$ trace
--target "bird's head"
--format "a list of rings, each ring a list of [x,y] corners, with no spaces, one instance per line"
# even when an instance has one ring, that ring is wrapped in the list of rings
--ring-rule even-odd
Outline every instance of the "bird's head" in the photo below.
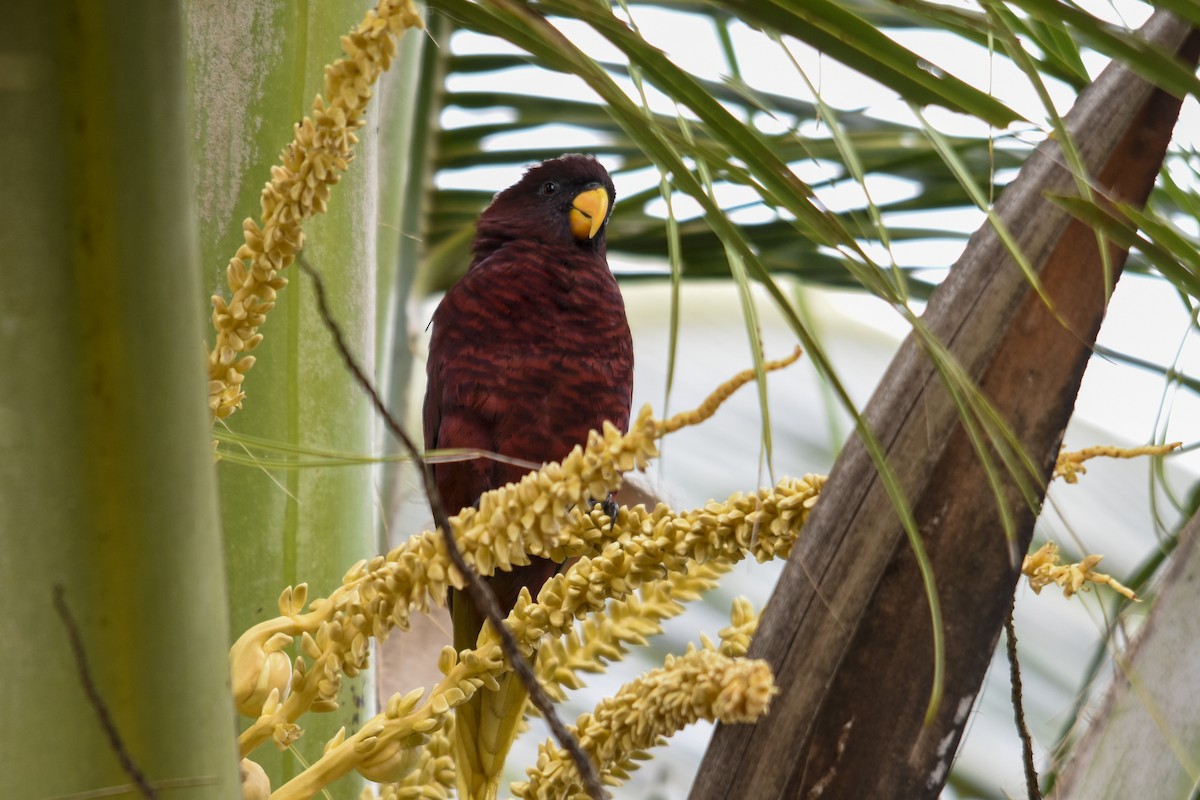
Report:
[[[606,169],[591,155],[572,154],[545,161],[530,168],[518,182],[497,194],[479,219],[474,247],[476,258],[481,258],[506,242],[517,239],[536,240],[546,244],[572,246],[604,254],[604,235],[615,197],[614,185]]]

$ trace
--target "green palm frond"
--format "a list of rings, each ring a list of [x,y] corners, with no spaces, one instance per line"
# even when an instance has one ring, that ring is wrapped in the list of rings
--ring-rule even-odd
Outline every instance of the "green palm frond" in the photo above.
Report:
[[[526,5],[500,0],[430,0],[430,13],[439,24],[441,87],[434,110],[453,110],[454,127],[431,130],[431,173],[442,178],[488,166],[511,169],[574,149],[536,135],[549,126],[561,126],[609,164],[618,180],[637,187],[623,195],[609,233],[609,253],[620,262],[622,281],[722,279],[762,285],[852,417],[858,412],[795,293],[794,286],[846,289],[881,297],[912,328],[935,360],[994,487],[1007,475],[1036,503],[1031,462],[983,396],[924,328],[908,303],[926,300],[947,264],[891,258],[891,248],[923,242],[964,241],[967,233],[949,221],[951,213],[987,207],[1040,140],[1065,133],[1049,89],[1084,87],[1097,53],[1129,61],[1140,74],[1178,94],[1196,95],[1200,81],[1174,58],[1142,42],[1135,33],[1069,3],[1050,0],[984,3],[984,11],[955,9],[922,0],[793,3],[767,0],[736,4],[662,0],[619,8],[583,0],[550,0]],[[1089,196],[1090,181],[1068,141],[1065,158],[1075,165],[1078,196],[1058,200],[1105,237],[1135,249],[1127,268],[1164,279],[1196,298],[1196,238],[1182,221],[1196,217],[1200,203],[1187,151],[1175,150],[1146,210],[1105,206],[1105,198]],[[825,57],[876,81],[916,110],[907,120],[852,105],[827,83],[814,80],[820,98],[752,83],[731,32],[749,30],[762,48],[813,47]],[[420,293],[445,289],[466,267],[473,222],[492,195],[487,190],[455,188],[430,192],[421,231]],[[928,60],[903,43],[914,32],[933,33],[971,44],[982,57],[1025,76],[1045,107],[1043,115],[1022,114],[957,73],[953,58]],[[647,11],[675,13],[708,22],[713,49],[726,57],[719,77],[691,75],[641,36],[635,23]],[[892,180],[908,187],[899,197],[829,209],[822,201],[829,189]],[[933,105],[974,121],[973,133],[942,133],[928,110]],[[562,97],[540,93],[558,72],[580,77],[587,86]],[[754,310],[743,306],[728,313],[742,315],[756,361],[760,361]],[[592,58],[563,32],[587,31],[576,41],[604,41],[603,58]],[[1191,3],[1161,2],[1191,20],[1198,14]],[[463,48],[452,30],[473,36]]]
[[[824,246],[856,237],[876,238],[875,227],[866,209],[824,214],[803,200],[809,189],[793,180],[786,165],[810,163],[828,167],[829,177],[812,184],[813,191],[852,179],[816,103],[757,89],[731,77],[720,81],[694,78],[678,69],[626,29],[618,19],[587,4],[549,4],[541,7],[566,15],[582,15],[629,51],[652,85],[669,90],[682,105],[705,118],[705,124],[695,125],[687,142],[674,114],[654,113],[649,117],[656,132],[676,151],[705,162],[717,183],[749,188],[776,220],[738,225],[770,271],[800,277],[819,285],[854,285]],[[488,113],[484,120],[438,133],[436,168],[440,171],[495,165],[518,166],[561,154],[561,145],[490,150],[489,137],[533,132],[541,126],[567,122],[598,143],[588,149],[619,164],[617,175],[633,173],[651,166],[652,160],[607,108],[593,97],[549,98],[525,91],[548,62],[544,51],[537,58],[497,52],[452,54],[445,60],[449,87],[465,83],[455,78],[489,76],[493,85],[514,86],[510,91],[448,90],[441,96],[443,107]],[[876,118],[853,110],[838,110],[838,124],[867,177],[891,177],[913,185],[911,196],[878,206],[879,213],[929,211],[967,206],[971,202],[916,124],[903,124]],[[421,285],[427,289],[445,288],[465,266],[472,223],[491,195],[486,192],[442,191],[433,196],[434,207],[423,235],[428,247]],[[666,253],[666,221],[654,206],[662,194],[654,188],[623,198],[610,235],[610,252],[634,257]],[[1003,134],[996,138],[946,137],[977,184],[992,188],[995,171],[1018,167],[1029,145]],[[729,276],[728,268],[707,225],[689,219],[681,222],[683,275],[702,277]],[[431,3],[433,14],[444,14],[463,30],[490,31],[492,23],[479,6],[464,2]],[[628,79],[630,65],[597,61],[594,66],[619,83]],[[899,240],[962,233],[899,229],[888,232]],[[760,133],[752,124],[761,114],[786,130],[772,134]],[[808,232],[778,217],[779,212],[808,220]],[[916,297],[927,295],[930,285],[915,281],[908,288]],[[960,93],[978,101],[979,93],[964,89]],[[917,95],[928,101],[932,97],[924,90]],[[956,93],[941,100],[950,105]]]

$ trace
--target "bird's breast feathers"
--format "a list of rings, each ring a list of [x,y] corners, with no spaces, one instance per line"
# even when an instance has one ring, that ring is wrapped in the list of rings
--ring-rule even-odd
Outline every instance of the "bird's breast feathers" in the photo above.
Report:
[[[527,245],[506,247],[474,266],[446,295],[434,316],[434,333],[487,346],[530,346],[542,341],[557,349],[572,349],[572,339],[588,350],[604,349],[607,338],[628,334],[623,300],[615,280],[602,258]]]

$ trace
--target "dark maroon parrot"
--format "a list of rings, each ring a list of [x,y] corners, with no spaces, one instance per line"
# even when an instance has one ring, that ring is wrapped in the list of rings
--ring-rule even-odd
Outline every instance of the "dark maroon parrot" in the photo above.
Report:
[[[433,316],[424,417],[426,448],[475,448],[538,464],[562,459],[606,420],[625,431],[631,406],[633,353],[622,297],[606,260],[605,229],[616,192],[605,168],[590,155],[568,155],[531,167],[519,182],[498,194],[479,218],[469,272],[448,291]],[[482,492],[519,480],[529,469],[485,457],[434,466],[436,484],[450,513],[476,503]],[[489,579],[504,611],[512,608],[522,585],[534,596],[559,565],[542,560]],[[456,649],[473,648],[481,621],[466,593],[454,595],[452,601]]]

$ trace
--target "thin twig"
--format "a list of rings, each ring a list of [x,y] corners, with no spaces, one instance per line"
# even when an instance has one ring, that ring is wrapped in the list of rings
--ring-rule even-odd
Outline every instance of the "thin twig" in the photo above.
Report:
[[[1033,754],[1032,739],[1026,724],[1023,707],[1023,697],[1012,608],[1011,605],[1005,621],[1007,653],[1010,668],[1011,692],[1015,720],[1022,746],[1025,777],[1028,800],[1042,800]]]
[[[523,656],[515,639],[503,621],[505,617],[492,590],[465,560],[454,540],[447,511],[434,482],[432,470],[419,449],[386,407],[370,379],[350,351],[339,324],[334,320],[328,306],[323,280],[320,275],[301,255],[297,261],[303,272],[312,278],[319,312],[345,364],[370,399],[390,432],[403,446],[420,472],[436,526],[440,529],[451,561],[466,581],[466,587],[471,599],[500,635],[503,653],[528,692],[531,701],[541,714],[559,744],[569,752],[583,780],[585,788],[593,800],[603,800],[604,796],[596,766],[558,716],[552,701],[540,685],[528,660]]]
[[[53,599],[55,608],[66,630],[80,681],[90,704],[107,737],[110,748],[117,757],[122,769],[131,780],[134,787],[148,800],[157,800],[157,793],[124,745],[110,713],[93,680],[82,638],[77,625],[65,601],[65,586],[56,583],[53,588]]]

